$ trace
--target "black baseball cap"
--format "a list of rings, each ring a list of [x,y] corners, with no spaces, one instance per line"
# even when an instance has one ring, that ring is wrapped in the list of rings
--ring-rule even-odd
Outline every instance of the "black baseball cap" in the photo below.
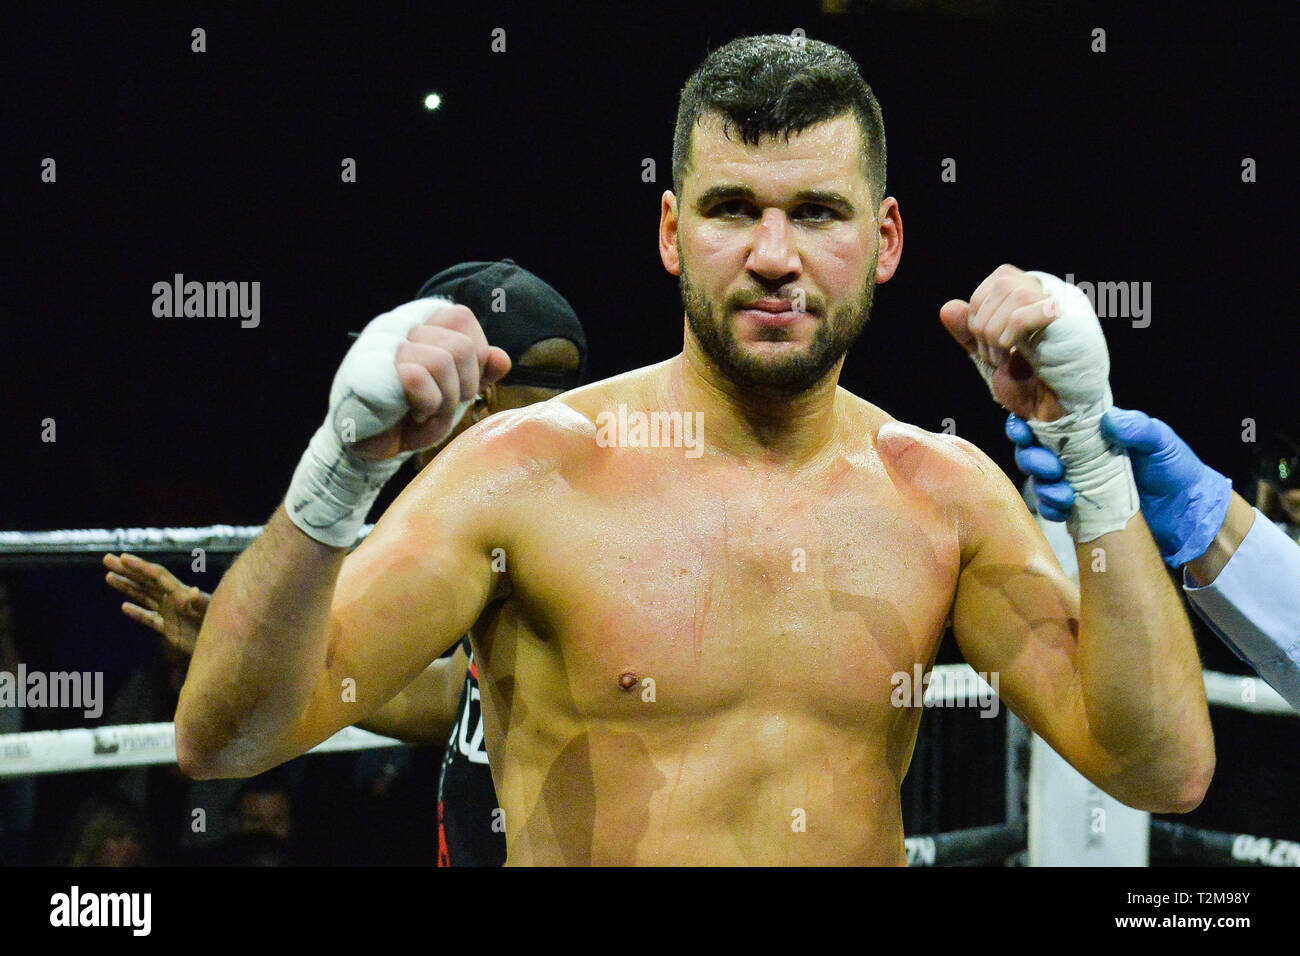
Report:
[[[508,258],[498,261],[474,261],[457,264],[430,278],[419,290],[417,298],[438,296],[467,307],[472,311],[483,329],[488,343],[504,350],[513,363],[510,371],[500,382],[506,385],[527,385],[568,390],[583,383],[587,362],[587,345],[583,327],[572,307],[558,291],[534,274]],[[581,355],[578,370],[527,367],[518,366],[519,358],[534,344],[553,337],[572,341]]]

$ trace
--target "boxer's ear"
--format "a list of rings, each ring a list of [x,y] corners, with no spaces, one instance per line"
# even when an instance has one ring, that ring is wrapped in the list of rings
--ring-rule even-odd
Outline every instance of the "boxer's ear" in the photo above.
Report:
[[[876,273],[876,280],[878,284],[888,281],[894,274],[900,262],[903,243],[903,231],[900,212],[897,201],[892,197],[886,197],[882,202],[877,213],[877,218],[879,234]]]
[[[661,199],[661,215],[658,244],[662,263],[669,274],[676,276],[680,275],[680,262],[677,238],[678,226],[678,199],[671,190],[664,190]]]

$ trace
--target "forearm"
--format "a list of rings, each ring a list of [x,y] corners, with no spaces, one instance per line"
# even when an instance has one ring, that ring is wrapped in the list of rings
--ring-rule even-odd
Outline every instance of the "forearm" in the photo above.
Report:
[[[367,719],[356,724],[363,729],[416,745],[443,746],[449,738],[466,673],[467,657],[459,648],[451,657],[434,661],[413,682]]]
[[[1080,571],[1081,617],[1077,659],[1084,705],[1091,735],[1106,754],[1111,771],[1107,789],[1125,802],[1157,812],[1183,812],[1197,805],[1213,772],[1214,751],[1201,667],[1188,619],[1140,514],[1131,519],[1124,530],[1111,532],[1076,547]]]
[[[326,666],[332,591],[347,550],[322,545],[296,528],[282,507],[277,509],[260,535],[223,577],[206,613],[175,716],[179,765],[191,776],[240,776],[257,772],[292,755],[286,748],[286,734],[305,710]]]

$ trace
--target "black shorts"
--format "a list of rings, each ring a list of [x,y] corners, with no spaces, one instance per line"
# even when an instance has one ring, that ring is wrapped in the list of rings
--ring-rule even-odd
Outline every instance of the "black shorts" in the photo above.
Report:
[[[503,811],[499,807],[483,741],[484,734],[477,669],[471,651],[469,664],[455,722],[444,755],[438,790],[438,866],[502,866],[506,857]]]

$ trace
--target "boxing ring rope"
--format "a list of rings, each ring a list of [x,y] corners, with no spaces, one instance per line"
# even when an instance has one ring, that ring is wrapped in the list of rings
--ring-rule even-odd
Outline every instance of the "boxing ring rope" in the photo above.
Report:
[[[1241,833],[1234,834],[1206,830],[1162,820],[1152,820],[1151,825],[1151,846],[1154,854],[1167,858],[1192,860],[1200,864],[1222,866],[1300,867],[1300,843]]]
[[[1027,823],[1022,821],[950,831],[931,835],[907,837],[905,843],[908,865],[914,867],[926,867],[979,864],[1004,860],[1027,848]]]
[[[176,763],[175,730],[172,722],[153,723],[0,734],[0,778]],[[403,742],[349,726],[310,750],[312,754],[402,746]]]
[[[34,566],[75,563],[90,560],[97,562],[105,552],[120,553],[124,551],[161,556],[191,556],[196,548],[207,554],[239,554],[248,547],[262,530],[261,526],[212,525],[204,527],[89,529],[38,531],[0,531],[0,566]],[[367,535],[374,525],[365,525],[361,536]]]
[[[151,723],[0,734],[0,778],[10,777],[176,763],[175,733],[173,722]],[[937,680],[926,690],[926,706],[953,705],[960,699],[976,701],[980,682],[967,664],[954,664],[934,667],[948,690],[936,695]],[[403,742],[349,726],[311,750],[310,754],[402,746]]]
[[[170,763],[176,763],[174,727],[171,722],[0,734],[0,778],[4,777]],[[967,664],[936,665],[930,672],[935,676],[925,694],[925,707],[954,706],[959,700],[969,705],[977,701],[981,682]],[[1270,714],[1295,714],[1279,695],[1280,709],[1262,698],[1246,705],[1240,702],[1241,681],[1255,680],[1276,696],[1273,690],[1259,680],[1205,671],[1209,703]],[[403,742],[349,726],[308,752],[321,753],[400,746]]]
[[[205,554],[239,554],[262,531],[260,526],[215,525],[189,528],[135,528],[0,532],[0,566],[60,565],[99,560],[106,551],[191,558],[197,548]],[[176,763],[174,724],[159,723],[0,734],[0,778]],[[1150,847],[1155,855],[1184,862],[1234,866],[1300,866],[1300,844],[1241,833],[1221,833],[1154,819],[1150,823]],[[939,866],[1003,862],[1028,848],[1028,829],[1024,819],[1011,819],[1005,823],[905,838],[909,866]],[[1268,715],[1297,715],[1280,695],[1259,678],[1204,671],[1208,703]],[[992,690],[966,663],[933,666],[923,706],[974,707]],[[401,742],[350,726],[308,752],[313,754],[401,746]]]

